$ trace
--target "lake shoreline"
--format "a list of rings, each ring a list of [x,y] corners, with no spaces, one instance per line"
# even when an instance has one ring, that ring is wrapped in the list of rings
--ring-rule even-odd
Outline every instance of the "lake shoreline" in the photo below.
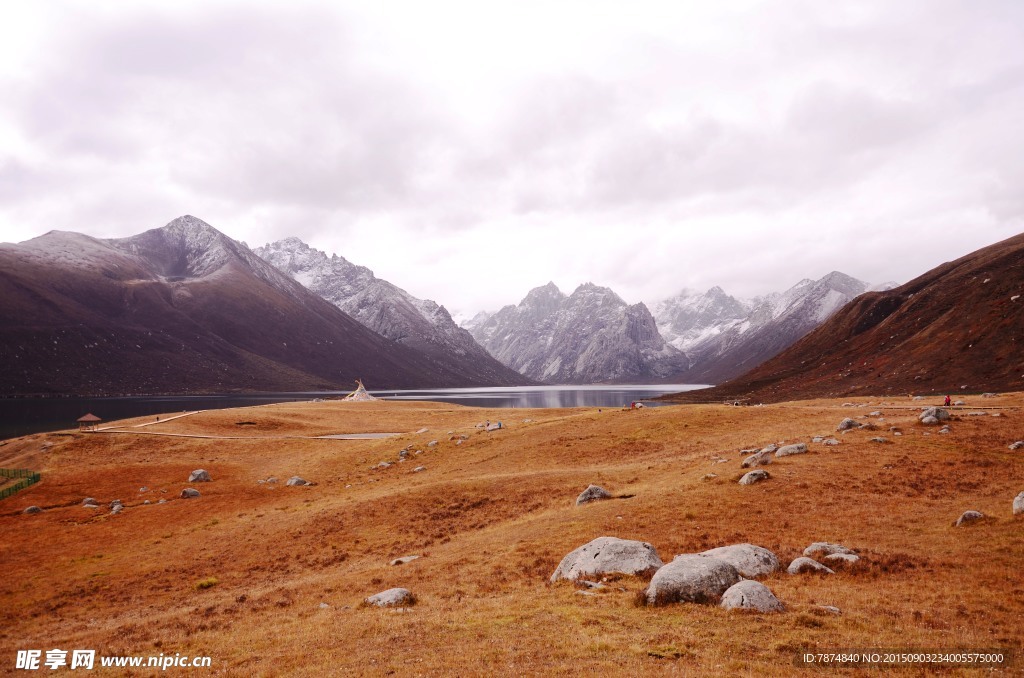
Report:
[[[341,400],[349,391],[306,391],[302,392],[268,392],[166,395],[86,396],[0,398],[0,440],[39,433],[77,428],[77,419],[87,413],[92,413],[106,421],[142,416],[156,416],[193,409],[223,409],[289,402]],[[618,407],[636,401],[649,402],[659,395],[704,387],[692,384],[616,385],[600,385],[574,386],[467,387],[450,389],[376,390],[369,392],[382,400],[443,402],[475,407],[507,408]]]

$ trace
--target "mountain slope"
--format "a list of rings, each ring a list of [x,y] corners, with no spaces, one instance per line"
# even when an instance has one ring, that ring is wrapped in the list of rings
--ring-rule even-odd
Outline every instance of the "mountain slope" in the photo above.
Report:
[[[818,280],[805,279],[786,291],[751,300],[738,300],[726,294],[716,286],[703,295],[685,292],[656,306],[659,328],[675,347],[685,352],[690,362],[688,369],[680,375],[679,380],[694,383],[720,383],[737,376],[776,355],[815,328],[844,305],[868,289],[868,284],[839,272],[832,272]]]
[[[658,332],[653,317],[643,303],[628,305],[611,290],[588,283],[580,286],[568,297],[552,283],[532,290],[517,307],[510,305],[489,316],[478,316],[471,326],[474,338],[500,361],[530,378],[551,383],[568,384],[644,381],[664,381],[687,366],[685,356],[665,342]]]
[[[377,335],[255,256],[251,251],[194,217],[184,216],[165,226],[130,238],[105,241],[74,233],[52,232],[19,245],[0,245],[0,382],[4,394],[49,393],[84,394],[212,392],[230,390],[347,389],[358,376],[379,387],[460,385],[459,378],[432,364],[426,357]]]
[[[767,401],[829,395],[935,393],[1024,389],[1024,233],[945,264],[901,286],[885,291],[864,293],[787,350],[735,380],[695,396],[704,399],[744,397]]]
[[[496,360],[479,345],[468,331],[457,326],[445,308],[432,301],[419,299],[387,281],[376,278],[370,269],[356,265],[337,255],[329,256],[296,238],[288,238],[256,249],[254,253],[283,273],[299,282],[367,327],[389,339],[423,353],[438,366],[460,378],[465,385],[496,386],[526,384],[529,380]]]

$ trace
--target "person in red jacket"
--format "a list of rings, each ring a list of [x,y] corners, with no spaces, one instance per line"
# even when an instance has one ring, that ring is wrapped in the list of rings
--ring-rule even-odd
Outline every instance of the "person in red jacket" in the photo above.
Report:
[[[947,407],[951,405],[951,399],[949,395],[946,395],[945,398],[944,402],[944,406],[948,406]]]

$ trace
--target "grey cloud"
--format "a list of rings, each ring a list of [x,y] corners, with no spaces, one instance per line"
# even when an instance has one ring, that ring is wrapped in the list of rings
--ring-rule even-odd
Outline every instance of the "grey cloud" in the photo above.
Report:
[[[931,223],[947,226],[971,214],[973,228],[1013,228],[1023,216],[1020,120],[1024,115],[1024,3],[911,0],[848,5],[797,0],[711,15],[713,23],[684,40],[667,31],[623,31],[582,57],[511,81],[479,109],[499,112],[482,118],[444,98],[414,60],[417,52],[390,55],[354,4],[348,12],[269,5],[194,7],[173,13],[143,9],[104,15],[83,9],[35,50],[27,78],[2,82],[4,117],[25,142],[0,150],[0,219],[48,228],[96,228],[119,235],[162,224],[181,213],[194,213],[253,245],[290,234],[345,243],[343,235],[364,224],[386,224],[392,239],[452,238],[442,250],[457,256],[463,243],[510,239],[517,255],[489,261],[478,277],[499,280],[513,267],[573,258],[571,273],[610,285],[627,299],[638,300],[636,290],[719,285],[743,294],[780,287],[767,269],[801,255],[828,272],[891,242],[893,249],[910,248],[915,234]],[[912,257],[880,257],[863,266],[863,277],[906,278],[940,255],[940,243],[927,243]],[[675,232],[654,254],[647,236],[659,228]],[[453,300],[434,290],[439,301],[458,308],[465,284],[452,283]],[[414,257],[397,249],[379,256],[406,265]],[[577,257],[579,243],[593,235],[589,251]],[[368,258],[357,262],[379,270],[383,264]],[[494,292],[508,300],[526,290]],[[539,270],[537,285],[556,274]],[[522,231],[534,241],[512,243]],[[773,237],[791,227],[794,237]]]

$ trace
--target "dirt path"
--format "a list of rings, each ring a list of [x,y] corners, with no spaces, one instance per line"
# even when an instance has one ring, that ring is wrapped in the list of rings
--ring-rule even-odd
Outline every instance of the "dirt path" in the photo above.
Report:
[[[132,428],[140,428],[167,422],[187,416],[197,414],[203,411],[190,411],[192,412],[187,412],[162,419],[157,418],[155,421],[145,422],[141,424],[133,425]],[[87,432],[101,432],[123,428],[120,426],[115,424],[97,428]]]
[[[223,436],[204,434],[184,434],[149,431],[138,431],[110,428],[94,430],[87,433],[116,434],[128,434],[187,438],[233,440],[286,440],[290,439],[331,440],[365,440],[386,438],[404,435],[403,433],[363,433],[339,434],[320,436]]]

